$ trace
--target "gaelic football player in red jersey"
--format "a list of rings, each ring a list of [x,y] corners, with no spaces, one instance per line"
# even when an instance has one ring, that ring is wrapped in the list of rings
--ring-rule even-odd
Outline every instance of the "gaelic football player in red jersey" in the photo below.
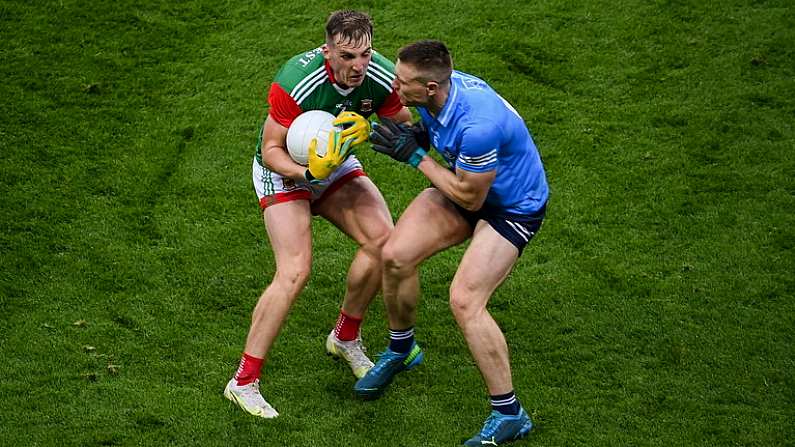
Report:
[[[355,156],[340,157],[340,147],[330,147],[325,157],[310,154],[308,167],[295,163],[286,150],[286,137],[289,126],[298,115],[309,110],[324,110],[338,117],[334,123],[344,129],[337,145],[362,143],[367,140],[370,128],[367,118],[373,114],[400,122],[408,122],[411,118],[409,110],[403,106],[393,88],[394,65],[371,48],[372,21],[366,14],[354,11],[338,11],[331,14],[326,24],[325,45],[290,58],[277,74],[268,95],[269,111],[261,131],[253,166],[253,179],[276,264],[275,275],[256,305],[238,371],[225,387],[224,395],[249,413],[266,418],[274,418],[279,414],[262,396],[259,390],[260,371],[290,308],[309,278],[312,254],[311,222],[313,214],[326,218],[360,246],[348,271],[345,293],[336,325],[326,339],[326,351],[349,362],[356,377],[361,378],[374,365],[365,354],[359,334],[360,324],[371,301],[381,286],[381,249],[393,228],[391,215],[381,193],[367,176]]]

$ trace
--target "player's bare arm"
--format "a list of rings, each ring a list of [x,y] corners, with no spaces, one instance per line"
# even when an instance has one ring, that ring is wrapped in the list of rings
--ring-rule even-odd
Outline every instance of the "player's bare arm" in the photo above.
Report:
[[[482,207],[496,174],[496,170],[480,173],[471,172],[460,169],[455,173],[437,163],[430,157],[426,155],[417,167],[446,197],[460,206],[470,211],[477,211]]]
[[[421,136],[424,131],[420,123],[410,126],[397,124],[393,121],[385,119],[381,125],[374,125],[370,138],[374,150],[388,155],[394,159],[408,164],[418,169],[448,198],[462,207],[471,211],[476,211],[482,207],[496,174],[496,169],[478,174],[461,169],[456,173],[436,163],[426,152],[427,141],[423,142]]]
[[[261,155],[263,163],[270,169],[282,175],[292,179],[301,181],[305,179],[304,175],[307,168],[294,162],[286,150],[286,138],[288,129],[277,122],[269,115],[266,120],[262,138],[262,144]]]

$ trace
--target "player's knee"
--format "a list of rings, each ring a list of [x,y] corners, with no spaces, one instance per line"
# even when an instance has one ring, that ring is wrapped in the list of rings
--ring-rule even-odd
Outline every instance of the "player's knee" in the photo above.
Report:
[[[385,227],[382,231],[378,231],[363,244],[361,246],[362,249],[375,259],[381,259],[383,249],[388,240],[391,233],[391,228]]]
[[[297,296],[309,280],[311,268],[311,261],[306,263],[298,263],[278,269],[274,278],[274,282],[278,283],[280,288],[285,291],[288,295],[293,295]]]
[[[450,289],[450,299],[449,303],[451,310],[459,325],[463,324],[471,320],[485,309],[480,303],[482,301],[478,299],[473,289],[463,285],[457,285],[453,284]]]
[[[404,272],[409,270],[412,266],[398,245],[388,240],[383,246],[381,250],[381,259],[385,274],[399,276]]]

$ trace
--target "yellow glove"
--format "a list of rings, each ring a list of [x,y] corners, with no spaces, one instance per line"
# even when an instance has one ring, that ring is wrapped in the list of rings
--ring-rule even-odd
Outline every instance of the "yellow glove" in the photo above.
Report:
[[[356,145],[367,142],[370,130],[370,122],[365,118],[357,113],[349,111],[341,112],[333,122],[334,125],[342,128],[343,130],[341,135],[344,138],[352,136],[355,138],[352,144]]]
[[[341,131],[332,131],[328,142],[326,154],[322,157],[318,156],[316,151],[317,143],[317,138],[312,139],[309,146],[308,168],[304,175],[310,182],[314,180],[321,180],[327,178],[336,168],[342,164],[351,153],[354,139],[354,136],[343,137]]]

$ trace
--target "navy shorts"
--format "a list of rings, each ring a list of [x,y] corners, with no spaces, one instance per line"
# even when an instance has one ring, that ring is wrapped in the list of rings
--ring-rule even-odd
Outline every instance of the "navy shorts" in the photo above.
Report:
[[[539,210],[533,214],[525,215],[508,214],[491,212],[483,209],[473,212],[465,209],[454,203],[456,208],[460,214],[470,225],[474,229],[479,220],[484,220],[500,235],[517,247],[520,257],[524,248],[539,230],[545,216],[546,204]]]

